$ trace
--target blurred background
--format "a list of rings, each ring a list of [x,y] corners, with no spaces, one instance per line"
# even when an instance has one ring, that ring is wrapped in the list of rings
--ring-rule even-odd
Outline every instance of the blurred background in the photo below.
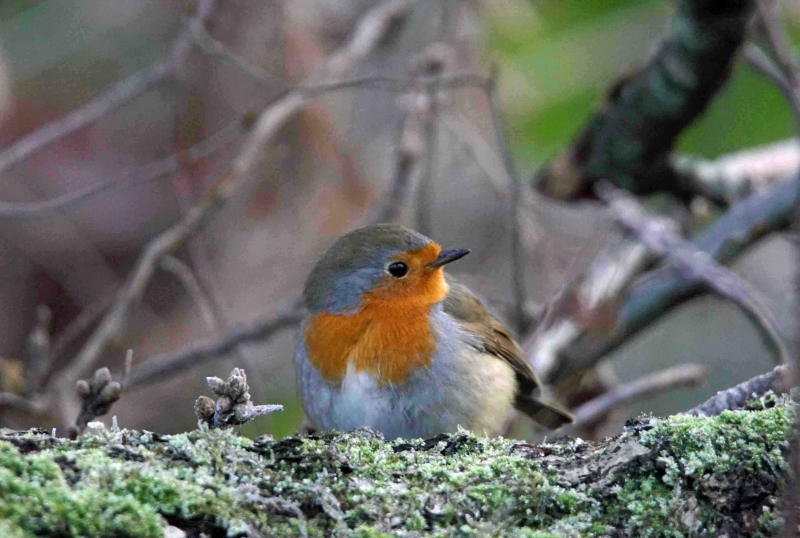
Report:
[[[0,4],[0,342],[0,390],[23,397],[34,396],[26,366],[39,345],[47,348],[44,388],[81,352],[152,238],[180,220],[224,178],[242,148],[255,117],[343,45],[373,0],[218,1],[205,20],[197,23],[197,3],[185,1],[15,0]],[[231,200],[171,255],[159,261],[139,300],[133,301],[122,327],[83,376],[102,365],[119,375],[126,348],[135,350],[134,370],[160,354],[219,337],[259,316],[275,316],[297,300],[313,263],[338,236],[367,222],[377,207],[399,198],[397,221],[422,230],[446,247],[468,247],[474,252],[454,269],[502,315],[514,321],[515,292],[512,283],[513,192],[502,180],[502,148],[498,145],[486,92],[476,87],[446,87],[431,97],[437,105],[420,110],[421,93],[411,84],[402,92],[366,84],[317,95],[261,148],[257,166]],[[647,61],[673,15],[674,5],[666,1],[495,0],[426,0],[416,4],[401,27],[390,32],[357,66],[349,77],[389,76],[413,81],[424,58],[435,57],[443,71],[488,74],[495,63],[506,133],[524,194],[522,262],[531,313],[538,313],[564,282],[566,270],[623,237],[601,203],[583,200],[570,203],[548,200],[530,188],[537,170],[571,144],[620,74]],[[773,368],[775,360],[752,323],[730,301],[702,294],[669,310],[606,357],[596,371],[609,387],[688,361],[708,367],[708,380],[700,387],[675,390],[638,402],[622,411],[603,432],[614,431],[626,417],[645,411],[660,415],[686,410],[720,390]],[[283,404],[286,409],[243,427],[245,435],[294,433],[303,419],[294,388],[293,348],[297,329],[291,326],[262,339],[247,339],[227,353],[128,389],[112,411],[121,426],[170,433],[195,428],[194,399],[208,392],[206,376],[226,377],[234,366],[246,368],[254,402]],[[676,152],[710,159],[793,137],[796,122],[781,92],[742,61],[736,62],[730,79],[703,116],[679,136]],[[751,244],[730,266],[761,293],[767,306],[785,327],[795,327],[795,247],[780,229]],[[415,117],[430,126],[417,131],[424,149],[405,190],[395,191],[399,136]],[[55,413],[0,406],[0,427],[64,426]],[[800,39],[800,1],[783,1],[782,17],[791,37]],[[64,126],[75,111],[97,117],[48,142],[48,125]],[[719,216],[724,209],[699,199],[705,224]],[[668,207],[669,195],[654,194],[643,201],[650,207]],[[94,102],[106,108],[86,112]]]

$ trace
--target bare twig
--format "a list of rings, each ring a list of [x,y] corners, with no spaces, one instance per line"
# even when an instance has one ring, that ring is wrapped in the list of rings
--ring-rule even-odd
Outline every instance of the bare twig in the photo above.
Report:
[[[28,398],[9,392],[0,392],[0,409],[5,407],[14,409],[27,414],[42,414],[46,412],[48,407],[46,402],[34,396],[33,398]]]
[[[74,207],[112,189],[128,185],[138,185],[149,182],[178,171],[181,164],[177,156],[173,155],[135,169],[118,178],[92,184],[73,192],[42,201],[14,203],[0,201],[0,220],[31,220],[45,217]],[[334,82],[300,85],[296,88],[311,97],[324,93],[359,87],[373,87],[394,92],[405,92],[417,85],[447,87],[457,87],[466,86],[484,88],[487,83],[487,78],[471,72],[435,77],[428,77],[418,80],[411,78],[406,79],[376,75],[355,78]],[[226,127],[187,150],[187,156],[193,161],[210,155],[225,146],[231,141],[232,133],[240,134],[247,125],[239,118]]]
[[[423,118],[424,156],[423,165],[416,192],[416,215],[417,229],[424,235],[432,235],[432,227],[434,168],[436,163],[439,114],[443,104],[440,100],[440,89],[435,83],[427,85],[426,100],[428,104],[427,113]],[[420,75],[437,77],[450,68],[453,52],[445,43],[436,42],[429,45],[418,57],[413,60],[415,73]],[[444,27],[447,22],[443,17],[440,21],[440,34],[445,35]]]
[[[622,191],[606,183],[600,183],[595,186],[598,195],[609,203],[614,210],[621,225],[630,231],[645,245],[654,252],[663,257],[677,269],[689,273],[692,278],[700,280],[712,290],[736,304],[755,324],[769,345],[774,350],[778,364],[785,364],[792,360],[782,335],[785,330],[765,305],[755,289],[730,270],[716,263],[712,257],[699,250],[691,243],[679,237],[662,220],[650,218],[632,197],[622,194]]]
[[[262,83],[270,83],[283,87],[285,84],[281,78],[266,71],[233,53],[230,49],[211,35],[207,30],[202,20],[195,20],[190,23],[189,28],[196,43],[203,51],[212,56],[220,58],[237,68],[252,78]]]
[[[619,386],[571,411],[575,422],[568,428],[570,432],[576,431],[601,419],[616,409],[644,399],[657,394],[684,387],[695,387],[703,383],[707,376],[706,370],[701,366],[690,364],[677,366],[644,376],[634,381]],[[569,435],[569,432],[563,434]]]
[[[204,322],[213,335],[217,330],[217,322],[212,308],[208,299],[203,292],[191,268],[181,260],[171,255],[165,255],[161,260],[159,264],[162,269],[170,273],[178,279],[193,301],[198,309]]]
[[[131,306],[138,301],[152,275],[157,262],[165,255],[175,250],[230,199],[235,194],[246,178],[252,174],[261,160],[263,146],[273,137],[280,127],[302,108],[308,98],[302,91],[293,90],[267,107],[260,115],[232,166],[230,177],[216,186],[206,198],[186,213],[180,221],[153,239],[144,249],[135,268],[118,294],[114,305],[105,316],[74,360],[59,377],[55,387],[48,387],[47,392],[66,396],[68,389],[81,372],[90,366],[100,355],[108,342],[118,335],[126,320]],[[307,83],[317,83],[323,80],[341,78],[358,65],[379,43],[386,31],[415,4],[413,0],[392,0],[370,10],[359,22],[350,40],[319,66],[307,79]]]
[[[189,28],[194,20],[202,24],[210,17],[213,7],[213,0],[200,0],[197,4],[196,11],[189,19],[173,42],[168,53],[152,66],[121,81],[109,90],[55,122],[51,122],[22,138],[0,152],[0,174],[14,165],[42,151],[51,143],[92,124],[108,113],[118,108],[174,74],[176,68],[182,64],[191,49],[193,39]]]
[[[354,88],[368,88],[379,89],[395,93],[405,93],[415,88],[423,88],[427,89],[438,88],[454,88],[471,87],[486,90],[491,84],[491,80],[484,75],[468,72],[431,76],[424,76],[400,78],[383,75],[370,75],[331,82],[307,83],[301,84],[295,87],[296,90],[302,91],[311,96]]]
[[[785,365],[775,367],[770,373],[754,377],[731,388],[718,392],[703,403],[686,412],[687,415],[716,416],[727,410],[734,410],[742,408],[747,401],[755,399],[771,391],[777,394],[783,394],[789,390],[789,367]]]
[[[756,0],[756,7],[761,25],[765,36],[775,56],[779,66],[788,80],[790,85],[797,91],[800,87],[800,69],[788,38],[776,13],[777,4],[769,0]]]
[[[70,344],[88,329],[91,325],[95,323],[111,305],[114,299],[114,294],[104,294],[87,306],[59,333],[53,339],[49,362],[48,373],[57,360]],[[45,376],[44,382],[48,376]]]
[[[429,98],[431,93],[418,89],[411,93],[408,99],[409,109],[400,122],[397,132],[395,146],[395,164],[392,179],[384,201],[374,210],[368,220],[369,223],[391,222],[398,219],[412,183],[412,178],[421,153],[423,149],[423,136],[425,117],[430,114],[431,102]]]
[[[418,231],[424,235],[429,236],[433,234],[431,221],[432,217],[434,169],[436,160],[437,124],[438,107],[437,102],[437,89],[432,89],[427,92],[428,112],[424,125],[424,157],[423,166],[416,193],[416,219]]]
[[[614,250],[617,262],[612,264],[614,271],[593,271],[594,275],[602,274],[607,275],[599,281],[604,285],[600,286],[587,276],[585,267],[594,260],[593,266],[597,268],[603,267],[603,262],[610,260],[609,256],[598,256],[593,246],[602,241],[602,237],[609,232],[608,226],[601,226],[585,241],[583,246],[570,262],[563,274],[561,282],[555,292],[550,296],[537,316],[535,328],[521,340],[523,349],[532,350],[548,348],[547,344],[540,345],[549,339],[543,335],[552,328],[555,320],[560,317],[567,318],[569,301],[577,296],[582,307],[595,310],[613,297],[611,294],[621,290],[624,285],[632,276],[632,271],[641,264],[639,260],[643,261],[644,257],[633,244],[623,245]],[[629,254],[631,250],[638,256],[636,264],[629,264]],[[545,367],[546,361],[540,356],[535,362],[540,367]],[[549,360],[555,360],[555,355],[548,353]],[[574,318],[570,324],[577,328]],[[576,334],[576,331],[567,331],[566,334]],[[534,351],[533,356],[540,355]]]
[[[217,187],[200,205],[194,207],[175,225],[158,235],[144,249],[133,272],[118,293],[114,304],[98,325],[84,346],[72,362],[57,378],[58,386],[54,392],[63,394],[65,387],[71,385],[81,372],[90,366],[104,350],[107,343],[118,335],[128,317],[129,310],[140,298],[151,278],[157,263],[162,256],[173,251],[207,219],[210,214],[232,196],[233,190],[230,183]],[[46,387],[51,390],[56,387]]]
[[[493,127],[495,133],[498,149],[502,154],[508,182],[508,188],[510,195],[510,213],[512,233],[511,242],[512,282],[515,304],[515,316],[517,333],[521,334],[525,332],[532,321],[526,309],[527,301],[527,291],[525,283],[525,277],[521,225],[521,187],[515,163],[506,136],[500,100],[496,85],[497,69],[495,65],[491,78],[492,82],[487,91],[491,112]]]
[[[643,275],[629,286],[621,303],[615,309],[615,320],[611,331],[585,331],[578,337],[556,350],[557,360],[553,361],[548,371],[537,370],[547,383],[590,367],[656,320],[661,318],[666,310],[685,301],[700,292],[706,290],[702,282],[681,271],[677,271],[670,265],[662,265]],[[722,263],[732,259],[745,248],[759,238],[771,232],[785,228],[791,221],[794,210],[800,199],[800,174],[795,173],[790,180],[774,184],[736,203],[727,212],[692,239],[693,246]]]
[[[140,366],[133,371],[130,381],[130,387],[146,385],[157,381],[196,365],[204,361],[223,356],[242,343],[255,340],[263,340],[283,329],[292,327],[301,322],[304,316],[304,311],[295,308],[287,309],[272,317],[260,317],[246,323],[232,325],[229,331],[218,338],[199,342],[177,350],[150,357],[140,362]]]
[[[45,217],[58,212],[62,212],[89,200],[100,194],[116,188],[131,185],[140,185],[160,178],[166,175],[177,172],[182,164],[176,154],[140,167],[117,178],[89,185],[76,191],[42,201],[20,203],[0,202],[0,220],[31,220]],[[194,160],[207,157],[230,143],[233,133],[240,133],[243,127],[241,119],[238,119],[229,126],[212,135],[187,150],[188,158]]]
[[[492,146],[485,140],[480,132],[462,114],[448,111],[442,117],[442,125],[455,139],[459,141],[473,158],[478,167],[482,169],[495,193],[502,200],[506,200],[510,194],[506,191],[509,180],[507,172],[504,167],[502,160]]]

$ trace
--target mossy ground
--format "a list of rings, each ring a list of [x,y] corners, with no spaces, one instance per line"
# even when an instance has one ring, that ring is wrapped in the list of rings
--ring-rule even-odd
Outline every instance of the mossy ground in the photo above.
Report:
[[[482,439],[465,432],[430,440],[386,443],[369,430],[256,443],[228,431],[196,431],[171,437],[125,430],[95,432],[74,441],[54,438],[41,431],[0,434],[0,527],[1,536],[162,536],[168,523],[192,535],[227,536],[301,535],[386,536],[705,536],[723,532],[770,536],[779,528],[778,506],[788,432],[791,427],[794,405],[785,402],[769,409],[727,412],[714,418],[680,416],[642,422],[607,443],[568,442],[531,447],[500,439]]]

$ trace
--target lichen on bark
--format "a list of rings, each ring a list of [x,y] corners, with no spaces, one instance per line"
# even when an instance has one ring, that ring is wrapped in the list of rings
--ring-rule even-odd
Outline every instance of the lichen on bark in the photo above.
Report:
[[[780,526],[779,509],[785,452],[795,406],[789,399],[770,399],[756,410],[727,411],[716,417],[677,416],[633,421],[622,435],[597,443],[569,440],[539,445],[477,437],[465,431],[428,440],[384,442],[377,433],[365,430],[339,434],[334,432],[274,441],[251,441],[231,431],[198,431],[168,436],[128,430],[96,430],[73,441],[57,438],[39,429],[25,432],[0,431],[0,530],[4,536],[163,536],[166,525],[176,526],[190,536],[338,535],[343,536],[616,536],[773,535]]]

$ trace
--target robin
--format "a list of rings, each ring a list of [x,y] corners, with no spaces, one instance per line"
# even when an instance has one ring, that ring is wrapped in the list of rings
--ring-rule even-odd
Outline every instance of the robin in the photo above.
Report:
[[[507,328],[488,312],[479,299],[467,288],[444,274],[444,266],[470,253],[467,249],[444,250],[429,238],[399,225],[379,224],[356,230],[339,238],[317,263],[305,282],[303,297],[309,313],[303,324],[295,355],[300,392],[306,414],[314,428],[348,430],[366,426],[381,432],[387,438],[428,438],[463,427],[483,435],[500,435],[518,410],[552,430],[572,421],[569,413],[537,397],[539,381]]]

